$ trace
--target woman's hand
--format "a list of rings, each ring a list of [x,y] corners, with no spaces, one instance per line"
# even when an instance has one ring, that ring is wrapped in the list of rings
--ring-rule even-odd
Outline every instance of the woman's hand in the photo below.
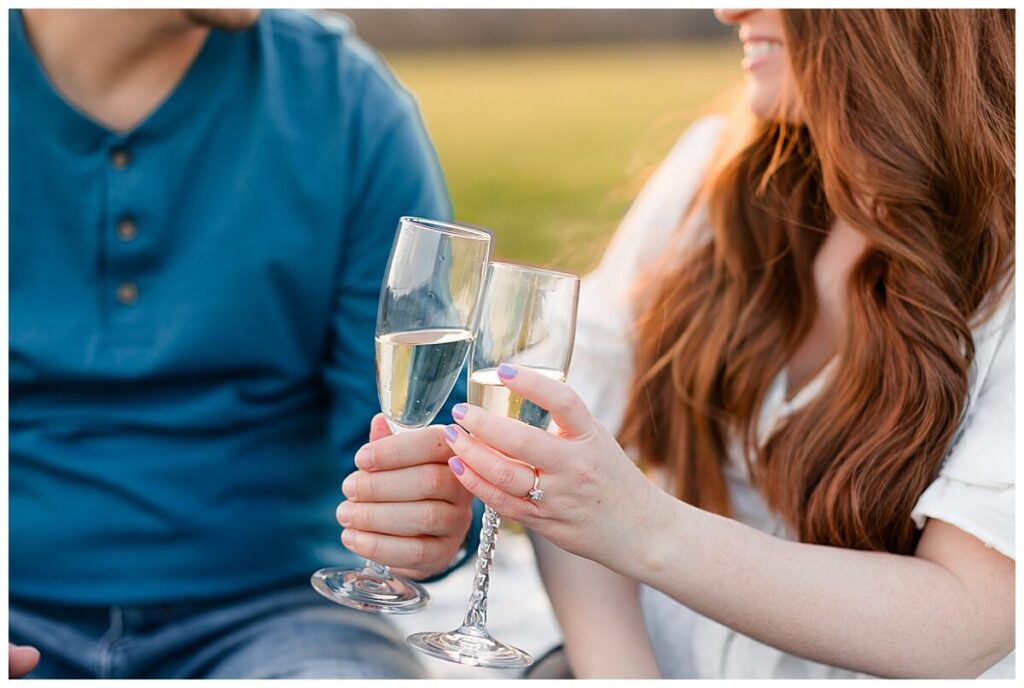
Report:
[[[526,368],[501,365],[498,370],[500,379],[510,390],[550,411],[560,430],[557,435],[467,404],[458,404],[452,412],[461,427],[449,426],[444,434],[456,456],[448,461],[463,486],[504,517],[517,521],[570,552],[598,561],[613,569],[644,545],[640,540],[666,514],[664,494],[651,484],[569,386]],[[532,466],[537,467],[543,498],[536,502],[526,498],[535,482]]]

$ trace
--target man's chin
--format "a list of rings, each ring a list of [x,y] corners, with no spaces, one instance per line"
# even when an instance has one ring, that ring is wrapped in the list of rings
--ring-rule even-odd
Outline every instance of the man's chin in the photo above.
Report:
[[[200,26],[227,31],[242,31],[252,26],[257,21],[261,11],[260,9],[227,9],[204,8],[200,9],[184,9],[185,16],[192,22]]]

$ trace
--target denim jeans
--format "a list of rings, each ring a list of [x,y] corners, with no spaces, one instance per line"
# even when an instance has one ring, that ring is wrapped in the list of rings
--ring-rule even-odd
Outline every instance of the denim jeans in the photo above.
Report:
[[[305,580],[288,586],[225,600],[140,606],[77,607],[33,602],[11,598],[9,620],[10,642],[34,646],[42,653],[39,666],[25,678],[418,678],[426,676],[420,663],[387,618],[338,606],[316,594]]]

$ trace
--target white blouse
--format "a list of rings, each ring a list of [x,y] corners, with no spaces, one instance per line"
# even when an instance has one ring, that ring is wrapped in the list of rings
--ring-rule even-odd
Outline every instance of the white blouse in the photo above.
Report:
[[[612,432],[619,430],[632,376],[634,282],[667,252],[679,253],[687,242],[700,240],[693,229],[707,223],[700,209],[694,223],[681,232],[676,231],[713,155],[726,120],[717,117],[700,120],[686,131],[645,186],[624,218],[598,268],[582,281],[575,348],[568,380],[600,421]],[[996,314],[974,331],[976,357],[970,373],[970,395],[964,419],[936,480],[923,493],[910,516],[920,529],[928,518],[937,518],[956,526],[1014,560],[1014,308],[1012,291]],[[767,646],[697,613],[656,590],[641,585],[640,598],[645,621],[664,678],[856,678],[868,676],[807,660]],[[738,446],[734,446],[725,470],[736,519],[767,533],[794,539],[782,520],[772,513],[750,483]],[[788,402],[784,372],[773,381],[761,412],[759,430],[765,438],[778,420],[809,402],[826,384],[835,362],[823,369]],[[984,673],[984,677],[1013,677],[1013,652]]]

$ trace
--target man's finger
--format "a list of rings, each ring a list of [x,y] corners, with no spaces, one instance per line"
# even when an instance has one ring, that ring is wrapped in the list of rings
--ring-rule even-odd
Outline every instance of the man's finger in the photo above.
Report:
[[[392,434],[391,430],[383,413],[377,413],[371,421],[369,441],[372,442]]]
[[[412,430],[395,435],[390,435],[364,445],[355,455],[355,464],[359,469],[369,471],[378,471],[389,470],[427,463],[445,463],[452,453],[443,439],[442,426],[430,426],[422,429]]]
[[[40,657],[40,653],[36,648],[28,646],[19,646],[9,643],[9,679],[18,678],[32,671],[38,664]]]
[[[453,556],[451,542],[441,538],[425,536],[417,537],[402,537],[362,531],[352,528],[346,528],[342,534],[341,539],[346,548],[361,556],[392,567],[419,570],[441,570]]]
[[[429,463],[387,471],[354,471],[342,482],[342,491],[348,499],[363,502],[406,502],[426,500],[439,500],[454,503],[461,503],[469,501],[469,496],[454,477],[444,463]]]
[[[392,574],[415,580],[426,578],[435,574],[447,566],[434,570],[426,571],[414,569],[397,567],[389,567]]]
[[[336,519],[342,527],[364,531],[403,536],[418,536],[422,535],[447,536],[467,528],[471,518],[471,510],[468,505],[461,507],[444,501],[427,501],[384,503],[343,501],[336,510]]]

